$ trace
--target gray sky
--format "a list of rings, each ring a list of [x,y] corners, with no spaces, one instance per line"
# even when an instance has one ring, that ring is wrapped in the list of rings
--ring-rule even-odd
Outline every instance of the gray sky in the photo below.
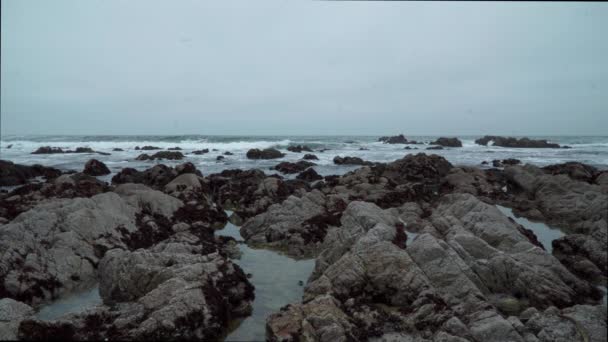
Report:
[[[608,3],[477,3],[261,1],[57,1],[2,0],[1,37],[1,133],[6,134],[391,134],[402,132],[408,134],[608,134]]]

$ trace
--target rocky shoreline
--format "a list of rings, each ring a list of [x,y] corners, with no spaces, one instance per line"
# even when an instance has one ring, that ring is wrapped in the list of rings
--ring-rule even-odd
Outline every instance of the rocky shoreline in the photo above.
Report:
[[[206,176],[191,163],[170,167],[160,164],[143,171],[125,168],[108,185],[93,176],[107,173],[104,164],[96,160],[86,164],[85,173],[67,173],[38,166],[22,166],[2,161],[1,184],[25,184],[0,197],[0,339],[39,339],[49,336],[70,340],[127,339],[222,339],[232,321],[250,315],[256,290],[234,260],[235,239],[214,234],[229,220],[224,210],[233,210],[232,219],[243,223],[239,232],[249,246],[274,250],[294,258],[316,258],[315,268],[305,284],[302,301],[287,305],[267,318],[266,339],[273,341],[362,341],[366,340],[417,341],[606,341],[606,304],[600,286],[606,287],[608,276],[608,173],[580,163],[566,163],[542,168],[503,160],[498,168],[456,167],[439,155],[418,153],[384,164],[337,156],[334,162],[361,165],[358,169],[339,176],[319,176],[308,161],[278,163],[274,170],[296,178],[256,170],[227,170]],[[33,315],[42,305],[97,283],[103,303],[83,312],[68,314],[55,320],[40,320]],[[553,241],[552,253],[547,252],[532,229],[525,228],[500,212],[495,205],[512,208],[515,214],[562,228],[566,235]],[[253,151],[246,156],[253,159],[279,159],[284,153],[270,149]],[[432,144],[458,148],[459,139],[441,138]],[[385,143],[417,144],[400,136],[381,139]],[[313,152],[306,146],[293,146],[291,153]],[[25,183],[31,177],[47,177],[43,183]]]

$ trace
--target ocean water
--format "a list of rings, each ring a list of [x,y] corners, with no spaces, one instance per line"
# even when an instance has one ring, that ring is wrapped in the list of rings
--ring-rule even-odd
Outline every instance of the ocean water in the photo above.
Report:
[[[437,154],[443,156],[455,165],[479,166],[482,161],[490,162],[494,159],[516,158],[525,163],[530,163],[541,166],[570,161],[577,161],[593,165],[601,169],[608,169],[608,136],[601,137],[581,136],[530,136],[530,138],[544,139],[573,147],[569,149],[523,149],[476,145],[474,141],[478,136],[458,136],[463,143],[463,148],[448,148],[441,150],[426,151],[427,145],[384,144],[377,141],[379,136],[205,136],[199,135],[165,136],[30,136],[4,135],[0,141],[0,158],[27,165],[40,164],[66,170],[81,170],[88,159],[95,158],[105,163],[115,173],[127,166],[142,170],[148,168],[157,163],[173,165],[188,161],[192,162],[205,174],[219,172],[225,169],[242,168],[240,169],[259,168],[271,173],[270,168],[281,161],[298,161],[304,154],[285,151],[288,145],[305,144],[312,148],[319,159],[315,168],[317,172],[323,175],[344,173],[358,167],[354,166],[338,166],[333,164],[333,157],[338,156],[354,156],[377,162],[388,162],[401,158],[407,154],[423,152]],[[186,157],[183,161],[135,161],[137,155],[156,151],[136,151],[135,146],[153,145],[165,149],[179,146]],[[96,154],[66,154],[34,155],[30,153],[42,146],[50,146],[71,149],[78,147],[89,147],[97,151],[112,153],[108,156]],[[285,158],[278,160],[248,160],[245,155],[250,148],[270,148],[282,150],[287,154]],[[436,139],[438,136],[405,136],[409,139],[427,143]],[[227,151],[234,153],[219,163],[215,158]],[[202,155],[194,155],[191,151],[208,148],[210,153]],[[113,152],[113,148],[122,148],[124,152]],[[405,145],[418,150],[404,150]],[[329,149],[324,152],[317,152],[322,149]],[[112,175],[103,178],[110,180]]]

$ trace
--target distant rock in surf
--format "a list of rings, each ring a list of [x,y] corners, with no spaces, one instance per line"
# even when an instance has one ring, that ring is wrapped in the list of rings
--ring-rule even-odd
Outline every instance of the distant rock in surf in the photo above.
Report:
[[[305,154],[302,159],[307,160],[318,160],[318,157],[316,155],[312,154]]]
[[[433,145],[437,145],[447,147],[462,147],[462,142],[457,138],[455,137],[451,138],[441,137],[434,141],[429,144]]]
[[[300,153],[304,151],[307,152],[313,152],[313,150],[309,147],[305,145],[295,145],[287,147],[287,150],[291,152]]]
[[[248,159],[274,159],[281,158],[285,156],[285,154],[275,149],[271,148],[268,148],[263,150],[257,149],[250,149],[247,153],[246,155]]]
[[[373,163],[368,161],[364,161],[364,160],[358,157],[352,157],[348,156],[344,157],[336,156],[333,160],[334,164],[339,165],[373,165]]]
[[[180,160],[184,158],[184,156],[181,152],[175,151],[161,151],[152,155],[144,154],[139,155],[136,159],[141,161],[146,160],[164,159],[173,160]]]
[[[560,145],[555,143],[548,143],[546,139],[538,140],[530,139],[526,137],[522,138],[507,137],[495,136],[485,136],[475,140],[475,143],[481,145],[486,146],[492,141],[494,146],[506,147],[515,148],[560,148]]]

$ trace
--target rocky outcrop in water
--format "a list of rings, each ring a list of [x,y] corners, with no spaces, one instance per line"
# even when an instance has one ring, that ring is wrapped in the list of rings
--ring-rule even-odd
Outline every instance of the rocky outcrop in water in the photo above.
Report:
[[[339,165],[372,165],[373,163],[368,161],[364,161],[364,160],[358,157],[345,156],[345,157],[336,156],[333,160],[334,164]]]
[[[305,180],[303,181],[311,182],[322,179],[324,178],[320,175],[311,167],[302,172],[296,176],[296,179]]]
[[[515,148],[560,148],[560,145],[555,143],[550,143],[545,140],[538,140],[530,139],[526,137],[522,138],[505,137],[497,136],[485,136],[475,140],[475,143],[481,145],[486,146],[492,141],[494,146],[506,147]]]
[[[57,169],[40,165],[33,165],[31,166],[16,164],[10,161],[0,160],[0,186],[10,186],[26,184],[31,178],[38,177],[44,177],[47,179],[52,179],[61,175],[61,171]]]
[[[196,150],[192,151],[192,154],[198,155],[202,155],[208,153],[209,153],[209,149],[203,149],[201,150]]]
[[[393,136],[384,136],[379,138],[378,141],[381,142],[389,144],[415,144],[419,143],[415,141],[411,141],[406,138],[405,138],[403,134],[399,134],[401,135]]]
[[[462,147],[462,142],[457,138],[455,137],[451,138],[441,137],[430,143],[432,145],[437,145],[445,147]]]
[[[302,159],[307,160],[318,160],[318,157],[316,155],[312,154],[305,154],[302,158]]]
[[[282,162],[273,167],[275,168],[274,169],[283,173],[287,174],[298,173],[303,171],[312,166],[317,165],[314,163],[302,160],[294,163],[292,162]]]
[[[297,153],[306,152],[313,152],[313,150],[309,147],[305,145],[291,145],[293,146],[288,146],[287,149],[288,151]]]
[[[249,159],[274,159],[281,158],[285,156],[285,154],[275,149],[271,148],[268,148],[263,150],[257,149],[251,149],[246,153],[246,157]]]
[[[154,146],[147,145],[140,148],[139,146],[137,146],[135,148],[135,150],[159,150],[162,148]]]
[[[89,159],[91,160],[87,161],[84,167],[83,173],[92,176],[100,176],[112,173],[110,171],[104,163],[98,160],[94,159]]]
[[[143,154],[139,155],[136,159],[137,160],[143,161],[148,160],[165,159],[172,160],[180,160],[184,158],[184,156],[181,152],[177,151],[160,151],[153,154],[154,155]]]
[[[189,173],[194,173],[198,176],[202,177],[202,175],[191,162],[186,162],[186,163],[179,165],[174,168],[162,164],[156,165],[144,171],[138,171],[132,168],[124,168],[112,178],[112,184],[136,183],[140,183],[158,189],[162,189],[167,184],[180,174]]]

